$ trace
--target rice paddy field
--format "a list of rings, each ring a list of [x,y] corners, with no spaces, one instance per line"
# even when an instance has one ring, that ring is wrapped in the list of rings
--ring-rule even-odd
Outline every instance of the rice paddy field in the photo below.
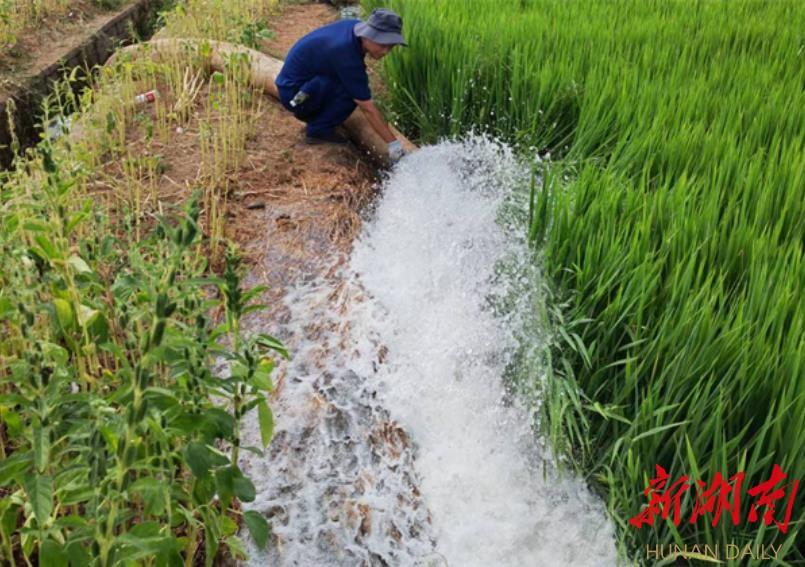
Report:
[[[593,0],[583,1],[529,0],[371,0],[364,7],[390,6],[402,15],[409,47],[386,59],[383,71],[389,87],[387,103],[411,135],[425,142],[478,130],[510,141],[535,168],[528,233],[548,280],[557,342],[551,353],[552,374],[539,383],[543,398],[539,427],[556,449],[604,495],[624,557],[646,564],[645,546],[744,543],[782,546],[777,565],[801,564],[804,560],[802,491],[794,499],[787,529],[750,520],[751,497],[738,502],[739,521],[690,521],[694,498],[681,499],[682,523],[658,517],[653,527],[636,528],[628,522],[648,503],[644,492],[658,464],[670,473],[669,483],[683,475],[710,483],[717,472],[728,478],[743,471],[745,489],[770,478],[775,463],[788,475],[787,482],[805,477],[805,310],[802,305],[805,276],[805,4],[795,0]],[[745,556],[732,564],[757,565],[761,560]],[[786,504],[779,500],[775,518],[782,523]]]

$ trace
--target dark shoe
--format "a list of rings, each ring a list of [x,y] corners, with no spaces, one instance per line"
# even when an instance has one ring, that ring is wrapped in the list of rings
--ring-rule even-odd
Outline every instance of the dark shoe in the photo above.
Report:
[[[347,138],[335,132],[325,133],[312,135],[308,133],[305,137],[305,143],[310,145],[331,144],[335,144],[342,145],[348,143]]]

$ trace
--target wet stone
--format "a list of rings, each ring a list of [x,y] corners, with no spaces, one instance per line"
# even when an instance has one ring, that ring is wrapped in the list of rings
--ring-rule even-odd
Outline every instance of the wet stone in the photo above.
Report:
[[[279,398],[272,402],[277,430],[262,467],[266,474],[254,479],[258,494],[251,508],[265,512],[278,543],[262,554],[251,548],[252,565],[346,565],[409,565],[432,552],[435,538],[426,505],[421,501],[412,450],[404,433],[392,421],[373,388],[368,388],[366,377],[348,367],[351,351],[339,347],[350,328],[341,325],[331,304],[340,288],[338,280],[324,281],[302,274],[299,285],[305,290],[311,281],[321,288],[301,303],[309,312],[299,315],[300,297],[288,304],[287,317],[273,323],[278,328],[260,329],[282,339],[294,354]],[[255,422],[245,423],[248,444],[259,444],[259,428]],[[244,459],[256,460],[258,456],[250,455]]]

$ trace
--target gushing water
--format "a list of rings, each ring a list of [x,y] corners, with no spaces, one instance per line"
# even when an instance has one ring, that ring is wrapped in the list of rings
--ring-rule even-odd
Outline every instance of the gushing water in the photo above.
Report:
[[[506,383],[537,383],[545,331],[540,318],[539,276],[523,242],[522,195],[512,188],[523,187],[528,174],[506,147],[482,138],[425,148],[404,159],[385,183],[377,205],[348,261],[288,293],[289,323],[274,330],[294,348],[294,359],[277,406],[278,433],[268,456],[245,464],[257,481],[258,499],[251,507],[268,514],[279,543],[267,555],[253,554],[252,564],[315,565],[586,566],[615,564],[614,539],[600,504],[578,480],[557,477],[547,452],[534,436],[531,417],[539,398],[506,387]],[[517,373],[534,372],[526,381]],[[249,434],[259,437],[254,423]]]

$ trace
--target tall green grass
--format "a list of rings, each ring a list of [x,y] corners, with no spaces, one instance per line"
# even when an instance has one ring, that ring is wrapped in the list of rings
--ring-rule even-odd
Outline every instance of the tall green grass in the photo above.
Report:
[[[390,55],[384,67],[394,110],[422,141],[482,128],[516,143],[525,153],[550,151],[554,159],[542,170],[544,185],[533,192],[530,235],[542,258],[557,301],[565,306],[557,320],[566,347],[554,354],[554,374],[545,386],[545,429],[604,492],[624,550],[641,562],[645,545],[676,543],[756,543],[784,545],[784,565],[804,561],[802,486],[787,534],[746,521],[751,498],[744,498],[739,527],[724,519],[714,529],[707,520],[675,526],[660,519],[654,528],[634,529],[627,521],[646,504],[642,492],[658,463],[676,478],[684,474],[710,481],[715,473],[746,472],[745,488],[768,478],[775,462],[792,478],[805,479],[805,310],[803,304],[805,277],[805,4],[794,0],[593,0],[584,2],[565,0],[397,0],[382,2],[402,13],[410,48]],[[693,501],[687,498],[682,509],[687,520]]]

